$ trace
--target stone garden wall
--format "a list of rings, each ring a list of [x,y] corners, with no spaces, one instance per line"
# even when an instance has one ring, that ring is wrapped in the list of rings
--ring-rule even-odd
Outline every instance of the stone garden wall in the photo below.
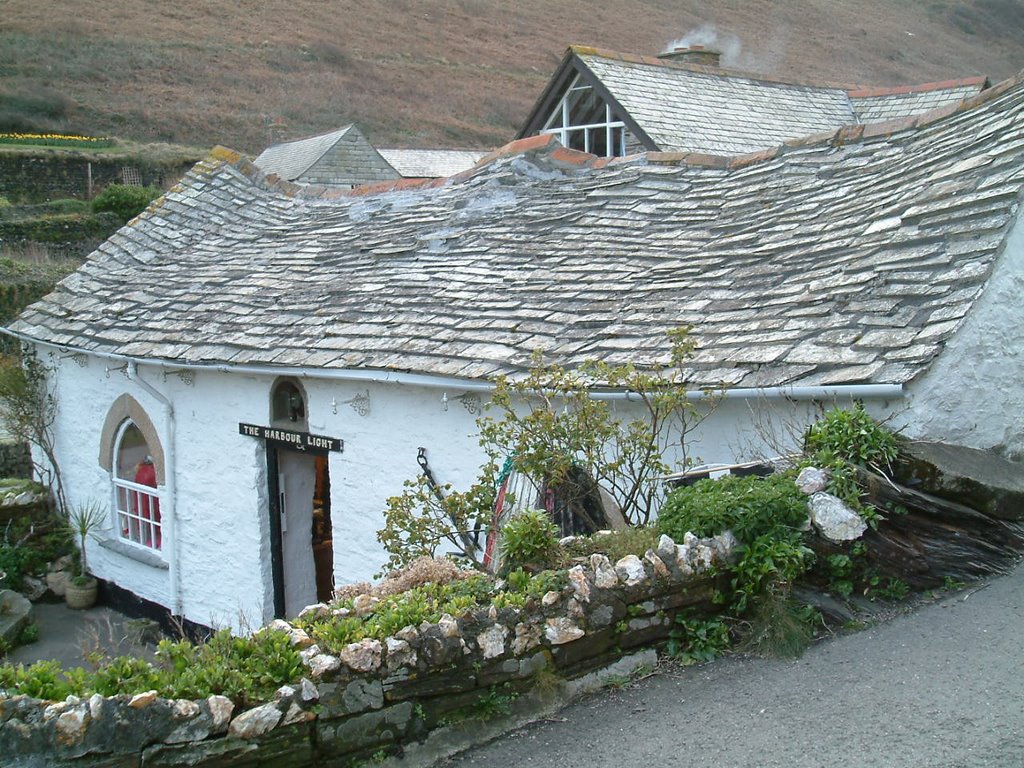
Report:
[[[681,609],[710,613],[714,584],[711,565],[729,555],[730,537],[699,540],[689,535],[681,546],[666,537],[642,559],[630,554],[613,564],[603,555],[594,555],[569,570],[568,586],[518,609],[484,609],[404,629],[383,641],[367,639],[347,645],[337,657],[322,652],[303,631],[278,620],[262,631],[285,631],[302,653],[306,674],[300,683],[280,688],[274,700],[240,712],[225,696],[211,696],[199,701],[162,699],[155,693],[46,702],[23,696],[0,697],[0,755],[8,768],[72,767],[136,768],[185,765],[206,768],[345,766],[423,739],[438,726],[486,717],[502,710],[504,704],[544,680],[574,679],[608,665],[636,649],[666,640]],[[322,605],[307,607],[306,612],[328,615],[332,608]]]
[[[107,157],[69,152],[42,152],[36,155],[22,151],[0,152],[0,196],[6,197],[11,203],[35,203],[64,198],[89,199],[110,183],[123,183],[130,180],[146,185],[166,187],[178,180],[198,158],[176,163],[155,163],[142,156],[126,156],[122,155]]]

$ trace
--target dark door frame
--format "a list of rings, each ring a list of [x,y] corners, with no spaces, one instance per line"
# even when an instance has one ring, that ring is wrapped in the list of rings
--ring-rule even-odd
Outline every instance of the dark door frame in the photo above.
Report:
[[[285,593],[283,559],[283,545],[282,540],[278,456],[278,447],[268,441],[266,445],[268,492],[269,497],[270,529],[270,544],[273,588],[274,618],[285,618]]]

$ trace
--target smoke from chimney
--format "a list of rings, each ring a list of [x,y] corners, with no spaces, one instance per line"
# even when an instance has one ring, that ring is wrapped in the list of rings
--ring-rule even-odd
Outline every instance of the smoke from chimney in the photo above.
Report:
[[[674,40],[666,45],[663,53],[670,53],[678,48],[690,48],[694,45],[721,52],[721,65],[725,67],[735,67],[740,56],[742,46],[739,37],[726,33],[719,33],[713,24],[705,24],[687,32],[683,37]]]

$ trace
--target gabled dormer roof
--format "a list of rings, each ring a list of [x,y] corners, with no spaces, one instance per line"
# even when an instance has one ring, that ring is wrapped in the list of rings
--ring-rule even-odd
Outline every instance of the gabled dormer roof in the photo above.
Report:
[[[266,149],[253,162],[260,170],[269,175],[273,174],[286,181],[344,186],[353,186],[399,178],[400,174],[389,164],[354,125],[350,124],[335,131],[307,138],[274,145]]]
[[[984,77],[889,89],[871,89],[851,85],[789,82],[753,74],[653,57],[631,55],[573,45],[567,53],[517,136],[521,138],[540,132],[570,83],[576,80],[591,86],[646,150],[735,155],[762,150],[785,141],[847,125],[895,119],[958,103],[978,93],[987,84]]]

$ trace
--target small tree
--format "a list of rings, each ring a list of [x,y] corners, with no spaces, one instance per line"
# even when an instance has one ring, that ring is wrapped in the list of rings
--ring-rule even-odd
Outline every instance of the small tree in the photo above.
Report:
[[[95,213],[108,212],[113,213],[120,218],[122,222],[126,222],[133,218],[146,209],[149,204],[163,193],[159,187],[116,184],[109,184],[92,202],[92,208]]]
[[[9,356],[0,359],[0,418],[10,435],[20,441],[28,443],[38,449],[45,459],[45,464],[40,464],[33,455],[33,470],[37,477],[51,489],[59,513],[66,514],[67,508],[61,476],[55,453],[55,442],[53,427],[57,411],[57,402],[48,385],[47,370],[34,353],[28,350],[21,359]]]
[[[687,463],[686,438],[716,404],[712,396],[701,409],[688,400],[684,363],[691,358],[695,347],[687,327],[670,332],[670,367],[641,370],[631,364],[588,363],[575,370],[545,363],[539,351],[528,375],[519,381],[500,376],[488,408],[497,414],[477,419],[481,445],[488,457],[477,482],[464,494],[445,486],[439,493],[424,475],[406,482],[404,494],[389,499],[383,527],[377,537],[391,555],[390,565],[400,567],[423,555],[434,556],[443,543],[476,567],[481,567],[475,537],[491,520],[500,468],[514,469],[555,489],[568,504],[581,500],[597,481],[615,496],[626,519],[633,524],[649,523],[664,493],[658,478],[673,469],[665,455],[673,442],[678,440],[679,464]],[[619,416],[607,401],[592,397],[595,382],[603,388],[630,393],[630,399],[640,403],[640,415],[627,420]]]
[[[79,574],[76,578],[76,583],[82,585],[89,580],[86,546],[86,539],[105,524],[106,513],[102,506],[94,502],[83,505],[74,507],[69,514],[69,530],[77,537],[80,549],[80,563]]]

